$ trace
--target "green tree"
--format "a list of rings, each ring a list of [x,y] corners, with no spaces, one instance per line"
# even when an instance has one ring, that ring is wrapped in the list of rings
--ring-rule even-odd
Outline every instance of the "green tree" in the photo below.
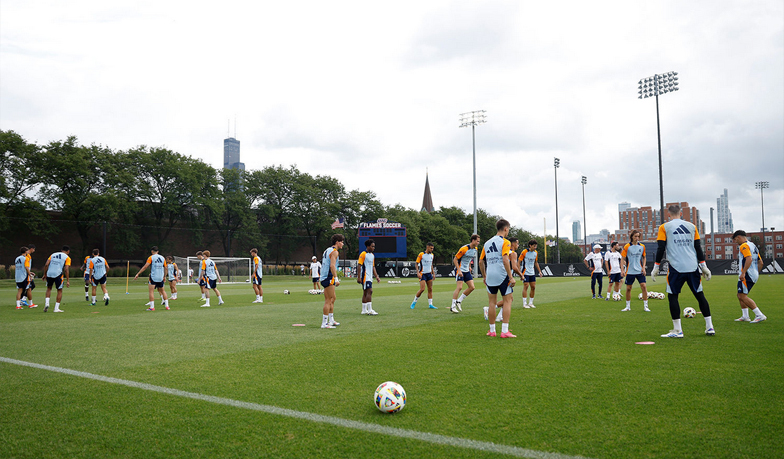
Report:
[[[359,225],[364,222],[371,222],[376,221],[380,218],[385,217],[384,206],[378,201],[374,192],[368,191],[351,190],[343,195],[341,199],[341,208],[338,214],[345,219],[343,233],[346,239],[345,252],[349,258],[355,258],[359,256],[360,249],[365,250],[358,245],[358,233]]]
[[[260,197],[258,205],[255,210],[257,222],[263,232],[271,237],[268,246],[269,256],[275,259],[277,265],[283,260],[287,261],[296,248],[299,238],[297,234],[297,218],[294,212],[295,199],[297,198],[297,185],[301,174],[295,165],[287,169],[280,166],[268,166],[262,170],[254,180],[252,186],[257,188],[252,192]]]
[[[23,137],[13,131],[0,131],[0,210],[0,242],[5,243],[10,242],[3,235],[8,234],[11,230],[15,232],[47,237],[54,232],[54,227],[50,224],[49,217],[44,206],[32,198],[32,193],[35,187],[39,185],[44,175],[44,171],[41,165],[41,155],[40,148],[35,144],[28,143]]]
[[[306,173],[300,173],[297,181],[294,185],[293,190],[295,197],[292,207],[292,211],[298,222],[298,227],[305,231],[314,256],[318,253],[317,245],[331,229],[331,225],[341,208],[341,199],[344,194],[344,187],[337,179],[326,176],[320,176],[313,177]]]

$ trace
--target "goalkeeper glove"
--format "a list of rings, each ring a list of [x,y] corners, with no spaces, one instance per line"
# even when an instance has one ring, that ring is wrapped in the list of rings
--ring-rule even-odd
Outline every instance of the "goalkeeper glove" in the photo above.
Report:
[[[656,277],[659,273],[659,264],[657,263],[656,262],[652,271],[651,270],[651,275],[654,282],[656,281]]]
[[[699,269],[701,270],[702,274],[702,275],[706,280],[710,280],[711,278],[711,272],[707,267],[706,262],[702,261],[699,265]]]

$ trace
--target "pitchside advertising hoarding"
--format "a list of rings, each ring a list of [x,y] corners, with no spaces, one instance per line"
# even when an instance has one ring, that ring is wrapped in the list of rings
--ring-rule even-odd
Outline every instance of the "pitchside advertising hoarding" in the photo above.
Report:
[[[406,227],[400,223],[396,222],[391,222],[384,218],[380,218],[375,222],[360,223],[358,230],[358,238],[360,250],[364,250],[366,239],[373,239],[375,243],[375,254],[376,258],[406,258],[407,247],[406,238]]]

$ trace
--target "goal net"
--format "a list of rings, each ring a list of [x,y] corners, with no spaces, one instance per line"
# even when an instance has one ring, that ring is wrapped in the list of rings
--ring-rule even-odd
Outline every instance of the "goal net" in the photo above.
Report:
[[[223,283],[246,283],[250,282],[252,270],[252,260],[248,258],[220,257],[209,257],[214,261]],[[190,257],[184,258],[175,256],[174,259],[182,273],[182,277],[181,284],[197,284],[198,280],[200,261],[197,257]]]

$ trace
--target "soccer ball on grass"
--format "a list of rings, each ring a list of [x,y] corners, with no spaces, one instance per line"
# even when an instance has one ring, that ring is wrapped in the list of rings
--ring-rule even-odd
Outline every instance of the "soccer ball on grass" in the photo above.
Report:
[[[694,318],[696,315],[696,311],[695,309],[691,307],[688,307],[683,310],[684,317],[689,318]]]
[[[283,294],[286,295],[290,294],[290,291],[289,290],[285,290],[284,289]]]
[[[374,402],[376,406],[381,412],[388,413],[395,413],[403,409],[406,403],[406,392],[400,384],[391,381],[387,381],[379,385],[374,394]]]

